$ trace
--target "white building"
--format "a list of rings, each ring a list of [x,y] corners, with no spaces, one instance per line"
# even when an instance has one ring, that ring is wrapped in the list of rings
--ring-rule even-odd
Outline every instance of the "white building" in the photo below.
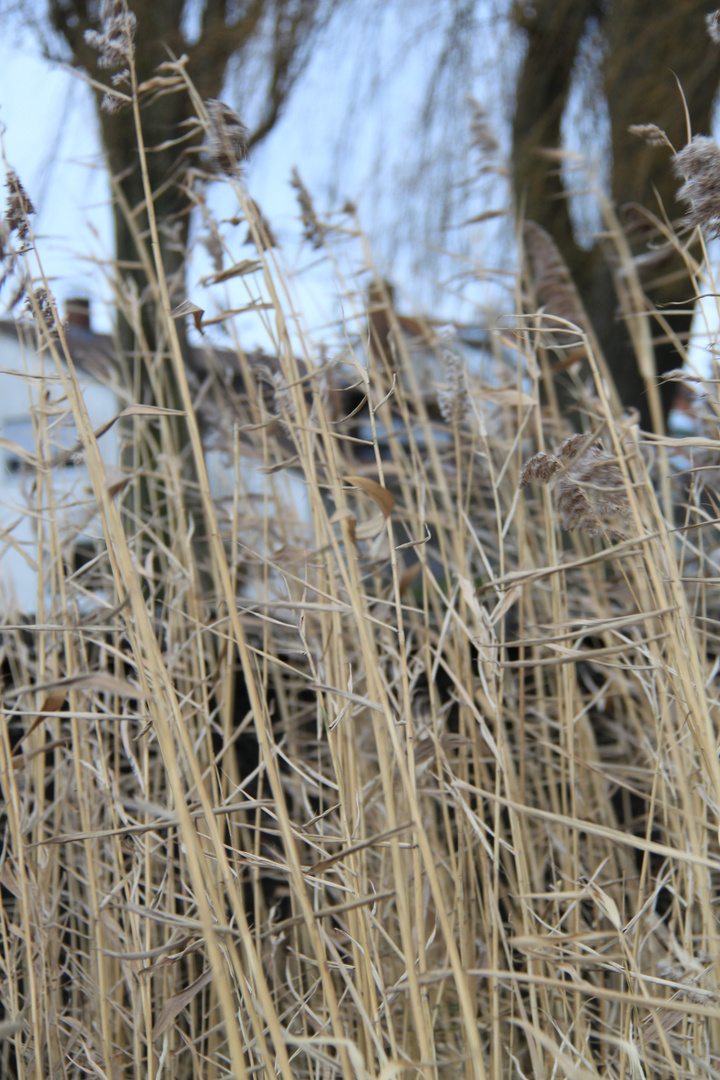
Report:
[[[45,611],[52,593],[49,575],[56,552],[72,567],[78,549],[95,550],[102,539],[102,530],[69,401],[65,395],[63,381],[49,352],[38,351],[35,324],[0,320],[0,618],[38,613],[42,596]],[[234,427],[248,425],[247,398],[237,355],[209,344],[188,349],[187,372],[193,395],[197,399],[211,488],[224,522],[230,519],[236,483],[243,507],[254,507],[254,514],[243,513],[243,543],[256,550],[262,547],[264,513],[268,513],[275,524],[280,547],[297,541],[296,531],[311,517],[305,486],[288,470],[276,475],[268,472],[246,441],[239,450],[240,463],[233,462]],[[75,300],[68,303],[66,335],[92,428],[97,431],[116,417],[128,403],[113,392],[120,373],[112,337],[91,331],[88,302]],[[120,469],[120,425],[113,425],[97,440],[109,476]]]
[[[78,436],[60,376],[49,353],[38,352],[36,330],[32,323],[0,320],[0,615],[37,612],[41,579],[47,587],[52,522],[57,522],[57,535],[61,548],[100,534],[87,472],[82,462]],[[88,304],[77,301],[68,306],[68,341],[79,375],[85,404],[95,430],[112,419],[119,411],[118,399],[110,387],[112,367],[112,344],[110,338],[90,331]],[[99,440],[103,458],[110,467],[118,464],[118,435],[114,426]]]

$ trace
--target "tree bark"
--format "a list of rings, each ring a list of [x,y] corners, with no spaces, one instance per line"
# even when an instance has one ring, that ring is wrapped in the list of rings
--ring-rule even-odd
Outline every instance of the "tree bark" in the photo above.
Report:
[[[139,83],[150,78],[159,65],[173,56],[188,55],[187,72],[203,99],[220,97],[230,58],[254,48],[263,21],[272,25],[267,101],[251,143],[265,135],[275,123],[308,56],[314,32],[331,11],[335,0],[249,0],[237,5],[228,0],[204,0],[199,39],[191,45],[183,36],[182,27],[185,4],[176,0],[133,0],[132,9],[137,19],[135,59]],[[143,137],[148,151],[148,165],[157,221],[175,229],[170,243],[162,239],[164,267],[178,295],[181,291],[191,203],[181,182],[188,159],[181,151],[198,147],[198,141],[156,149],[184,133],[182,125],[194,115],[189,95],[183,92],[153,97],[142,108]],[[100,107],[104,91],[95,91],[108,166],[142,233],[147,227],[142,179],[138,162],[137,139],[131,109],[109,114]],[[97,5],[90,0],[50,0],[49,11],[52,26],[62,34],[72,53],[72,62],[103,84],[109,83],[108,72],[98,68],[96,52],[85,42],[85,31],[98,28]],[[136,278],[141,292],[146,284],[137,265],[137,251],[125,213],[116,202],[114,209],[116,252],[119,267]],[[149,308],[145,331],[152,333]]]
[[[186,0],[131,0],[130,6],[136,18],[135,65],[139,85],[153,77],[159,65],[173,57],[187,56],[186,71],[203,100],[221,97],[229,60],[255,49],[263,33],[268,44],[267,97],[251,144],[269,131],[277,119],[307,59],[315,31],[331,13],[337,0],[204,0],[197,41],[189,42],[182,34]],[[140,350],[132,327],[118,311],[118,336],[133,379],[133,394],[138,401],[181,409],[180,396],[167,364],[163,402],[156,402],[149,369],[162,342],[162,322],[148,293],[148,281],[139,259],[134,231],[147,239],[149,226],[133,111],[128,107],[116,113],[102,110],[103,88],[94,88],[108,165],[118,196],[113,203],[117,268],[122,277],[134,279],[140,299],[144,347]],[[141,125],[154,208],[160,234],[161,255],[173,305],[184,298],[187,244],[192,203],[186,178],[188,164],[194,164],[202,135],[168,146],[189,132],[183,125],[195,115],[191,99],[184,89],[178,92],[144,94],[141,99]],[[85,39],[86,31],[100,29],[98,0],[49,0],[49,20],[70,48],[73,65],[83,69],[102,86],[111,86],[111,72],[98,66],[99,55]],[[157,470],[144,468],[133,491],[131,530],[153,517],[153,486],[155,504],[164,497],[156,479],[146,479]],[[189,439],[183,418],[170,419],[172,446],[163,450],[179,456],[189,500],[198,489],[194,463],[188,456]],[[151,454],[162,445],[160,425],[145,421],[142,428]],[[206,539],[196,532],[194,541],[200,569],[207,560]],[[181,320],[176,325],[187,364],[190,354]],[[133,441],[129,438],[125,464],[134,465]]]
[[[556,161],[543,157],[541,151],[561,147],[561,124],[568,97],[578,46],[591,17],[599,19],[607,43],[602,80],[610,114],[612,159],[612,198],[635,256],[647,250],[649,227],[641,208],[648,208],[652,214],[677,219],[683,211],[674,198],[678,183],[671,170],[671,154],[667,147],[653,147],[627,131],[631,124],[653,123],[664,129],[677,150],[686,143],[684,94],[695,133],[708,133],[712,104],[720,79],[720,51],[709,39],[704,19],[709,6],[701,0],[614,0],[604,5],[596,0],[537,0],[534,15],[520,20],[528,38],[527,52],[518,82],[513,131],[513,178],[518,206],[525,217],[537,221],[553,236],[574,278],[625,405],[640,407],[642,426],[650,428],[649,406],[627,329],[619,316],[610,249],[599,241],[588,252],[576,242],[563,182]],[[680,258],[671,256],[658,265],[653,279],[643,281],[649,310],[657,306],[680,339],[687,340],[694,294]],[[659,375],[680,365],[680,355],[658,323],[654,328],[656,370]],[[662,388],[664,412],[669,412],[673,390],[671,383]]]

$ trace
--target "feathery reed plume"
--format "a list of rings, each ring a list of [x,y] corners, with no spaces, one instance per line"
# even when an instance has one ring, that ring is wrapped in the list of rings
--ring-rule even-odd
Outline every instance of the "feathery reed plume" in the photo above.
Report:
[[[254,225],[257,235],[257,241],[260,245],[260,250],[266,250],[277,247],[277,241],[270,225],[257,202],[253,198],[248,198],[248,211],[252,218],[248,217],[248,230],[243,244],[257,244],[251,225]]]
[[[41,287],[35,289],[33,293],[35,304],[29,295],[26,299],[25,308],[34,318],[36,315],[36,309],[46,329],[53,338],[58,338],[58,331],[53,311],[54,300],[52,300],[45,288]]]
[[[111,114],[116,113],[120,111],[131,103],[131,97],[116,90],[112,89],[108,89],[102,99],[100,109]],[[125,68],[112,75],[111,80],[113,87],[117,87],[130,82],[130,74],[129,69]]]
[[[211,228],[200,237],[200,242],[206,250],[211,258],[214,270],[218,273],[222,271],[224,267],[224,251],[221,239],[219,233],[216,228]]]
[[[660,127],[651,123],[646,124],[637,124],[629,125],[628,132],[642,139],[652,146],[666,145],[674,152],[674,148],[667,135]]]
[[[471,136],[471,147],[479,152],[482,157],[493,157],[499,152],[499,144],[487,119],[487,112],[472,95],[468,95],[466,99],[472,112],[470,128]]]
[[[304,238],[310,242],[315,249],[322,247],[325,237],[326,229],[319,220],[316,214],[311,197],[304,184],[296,168],[292,167],[290,185],[297,191],[297,198],[301,213],[301,219],[304,230]]]
[[[248,130],[236,112],[225,103],[217,99],[210,99],[205,102],[209,119],[208,148],[211,165],[216,172],[222,173],[232,178],[238,175],[241,162],[248,158]]]
[[[542,484],[547,484],[563,466],[556,455],[542,451],[537,453],[524,464],[520,474],[519,485],[521,489],[534,480]]]
[[[468,391],[462,359],[453,351],[447,348],[442,351],[446,375],[446,386],[439,389],[437,395],[438,408],[444,420],[454,428],[460,427],[467,415],[470,407]]]
[[[124,0],[105,0],[101,6],[101,30],[86,30],[84,36],[85,43],[99,52],[98,67],[105,68],[125,67],[131,64],[133,57],[133,41],[136,28],[136,16],[128,10]]]
[[[56,1076],[72,1060],[76,1073],[157,1073],[159,1050],[174,1080],[217,1062],[214,1075],[345,1078],[402,1068],[446,1080],[467,1068],[468,1080],[582,1070],[597,1044],[607,1075],[710,1073],[718,1056],[703,1034],[718,991],[706,945],[715,887],[697,889],[697,867],[717,867],[720,848],[714,823],[720,780],[716,747],[720,597],[714,498],[719,460],[670,454],[614,459],[596,442],[600,429],[557,442],[524,376],[537,370],[535,336],[492,330],[498,311],[455,339],[434,320],[400,316],[354,219],[343,229],[337,305],[353,314],[329,326],[328,355],[304,328],[318,319],[297,309],[280,259],[265,280],[241,248],[253,207],[217,223],[199,182],[194,192],[216,271],[205,282],[252,281],[231,350],[206,338],[164,363],[168,334],[148,342],[142,306],[155,295],[117,264],[114,286],[119,312],[138,332],[131,362],[102,335],[56,324],[73,362],[57,369],[33,348],[58,310],[16,261],[38,326],[19,320],[22,351],[4,347],[2,366],[24,380],[35,439],[31,446],[24,417],[1,412],[0,466],[13,507],[0,518],[0,677],[6,708],[2,765],[4,914],[0,1074]],[[621,528],[637,492],[647,544],[558,559],[560,526],[598,533],[598,549]],[[13,585],[13,551],[38,569],[27,618],[7,617],[3,594]],[[719,452],[717,387],[709,382],[691,453]],[[132,419],[104,462],[100,453],[115,435],[82,384],[109,375],[108,416]],[[675,503],[687,528],[668,531],[647,465],[677,481]],[[517,490],[517,456],[532,427],[545,454],[525,453],[521,484],[546,483],[548,489]],[[438,394],[424,359],[438,352],[447,424],[435,425]],[[621,456],[625,430],[605,408],[606,449]],[[201,307],[164,297],[167,318],[203,318]],[[582,397],[591,416],[604,389],[594,365]],[[275,355],[243,348],[251,317]],[[333,255],[334,224],[318,209],[321,251]],[[152,399],[135,392],[136,359],[152,374]],[[180,245],[175,216],[157,223],[165,245]],[[570,1039],[555,1020],[580,1013],[581,1025]],[[177,417],[176,378],[183,382],[183,410],[200,430]],[[559,965],[580,971],[581,979],[547,979]],[[234,316],[222,288],[217,325]],[[646,861],[649,835],[664,858]],[[8,250],[21,244],[2,220]],[[427,973],[441,987],[428,1004]],[[509,819],[502,806],[531,807]]]
[[[36,212],[34,206],[17,175],[13,170],[8,170],[6,185],[10,191],[7,200],[6,222],[11,233],[14,229],[22,242],[27,240],[29,235],[28,216]]]
[[[527,221],[524,226],[523,235],[533,288],[537,302],[548,314],[570,322],[585,331],[588,326],[588,320],[581,300],[569,271],[553,239],[543,228],[533,221]],[[563,333],[561,343],[572,344],[574,340]]]
[[[591,436],[576,434],[565,441],[554,455],[540,451],[526,462],[520,474],[519,487],[523,488],[532,480],[545,484],[555,480],[555,504],[562,527],[570,531],[580,528],[591,536],[604,532],[613,539],[625,535],[617,530],[604,528],[602,519],[619,518],[626,522],[630,516],[630,507],[622,474],[616,459],[593,441]]]
[[[104,111],[110,114],[114,114],[121,111],[125,107],[130,104],[130,98],[124,95],[119,94],[112,90],[107,90],[102,99],[100,108]]]
[[[250,367],[258,383],[264,407],[273,418],[281,420],[287,428],[288,421],[297,422],[297,410],[290,385],[286,381],[276,358],[259,352],[249,357]],[[307,369],[303,361],[297,361],[300,377],[304,380],[308,375]]]
[[[709,36],[714,44],[720,44],[720,9],[706,15],[706,25]]]
[[[273,376],[274,398],[275,411],[279,416],[280,422],[289,433],[292,426],[298,422],[298,414],[291,387],[285,379],[281,371],[276,371]]]
[[[720,148],[712,138],[705,136],[694,136],[688,144],[676,154],[673,163],[673,170],[676,176],[685,180],[677,194],[677,198],[691,204],[684,220],[686,225],[692,228],[698,226],[707,228],[711,237],[720,236]]]
[[[9,248],[10,226],[6,219],[0,219],[0,263],[4,262],[6,258],[12,256]]]

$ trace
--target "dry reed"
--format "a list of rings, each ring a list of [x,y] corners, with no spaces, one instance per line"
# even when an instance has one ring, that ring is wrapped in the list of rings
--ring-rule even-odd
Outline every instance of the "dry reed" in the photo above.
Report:
[[[311,334],[287,332],[296,307],[281,251],[259,240],[252,270],[232,248],[233,235],[212,224],[234,270],[219,275],[225,324],[233,332],[231,309],[251,308],[274,342],[276,367],[265,380],[238,345],[230,376],[217,356],[193,401],[162,268],[140,235],[138,253],[159,299],[159,332],[171,360],[159,367],[144,332],[138,296],[119,275],[114,288],[156,395],[151,409],[124,402],[132,429],[120,484],[103,463],[63,328],[37,262],[27,272],[48,299],[36,324],[47,380],[27,379],[37,441],[31,490],[39,584],[33,618],[8,617],[0,643],[3,683],[0,780],[4,808],[0,1068],[6,1076],[363,1078],[715,1076],[720,1066],[720,951],[717,938],[720,784],[717,750],[720,617],[716,495],[680,474],[673,478],[678,522],[663,518],[635,426],[615,410],[590,349],[591,386],[583,405],[608,450],[583,433],[549,455],[533,336],[499,337],[492,386],[454,357],[437,373],[447,398],[418,386],[416,358],[391,305],[387,306],[388,348],[363,350],[365,282],[380,279],[360,232],[343,254],[296,179],[307,238],[335,268],[346,312],[324,394]],[[51,402],[72,410],[92,492],[81,536],[92,557],[77,567],[59,506]],[[209,399],[225,435],[227,490],[211,491],[200,421]],[[237,152],[226,175],[252,232],[257,218],[235,171]],[[180,445],[171,408],[180,393],[190,444]],[[626,540],[603,527],[608,514],[622,518]],[[556,505],[528,480],[555,483]],[[580,525],[566,550],[559,524]],[[575,299],[565,278],[562,303]]]

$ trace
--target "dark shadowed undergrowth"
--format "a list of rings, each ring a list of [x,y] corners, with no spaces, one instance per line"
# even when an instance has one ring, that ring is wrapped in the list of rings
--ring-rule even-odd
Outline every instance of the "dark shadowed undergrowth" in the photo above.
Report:
[[[0,987],[3,1075],[26,1077],[309,1078],[710,1077],[720,1068],[720,951],[717,938],[720,778],[717,752],[719,641],[716,383],[696,403],[696,434],[683,440],[641,434],[636,415],[622,411],[560,265],[561,311],[552,308],[552,252],[533,228],[530,267],[499,320],[479,311],[491,360],[480,374],[438,327],[398,317],[352,212],[325,219],[295,176],[309,247],[334,269],[342,314],[322,350],[297,317],[292,285],[268,225],[240,183],[241,131],[230,109],[195,101],[198,122],[209,130],[210,163],[195,158],[189,177],[216,260],[217,308],[232,336],[231,307],[256,310],[275,355],[188,352],[181,322],[189,315],[210,337],[210,319],[163,275],[158,223],[137,234],[149,290],[140,298],[119,272],[113,279],[119,310],[135,335],[135,355],[117,366],[123,473],[106,469],[32,235],[29,201],[16,177],[10,181],[14,277],[24,282],[49,382],[30,380],[37,440],[32,467],[42,588],[31,618],[9,617],[2,636],[3,711],[0,774],[4,812]],[[46,390],[71,412],[91,489],[81,566],[55,507],[56,468]],[[233,231],[209,217],[201,172],[215,160],[256,245],[250,261]],[[652,333],[617,232],[625,306],[652,396]],[[557,410],[560,379],[574,400],[573,429]],[[133,81],[122,90],[138,110]]]

